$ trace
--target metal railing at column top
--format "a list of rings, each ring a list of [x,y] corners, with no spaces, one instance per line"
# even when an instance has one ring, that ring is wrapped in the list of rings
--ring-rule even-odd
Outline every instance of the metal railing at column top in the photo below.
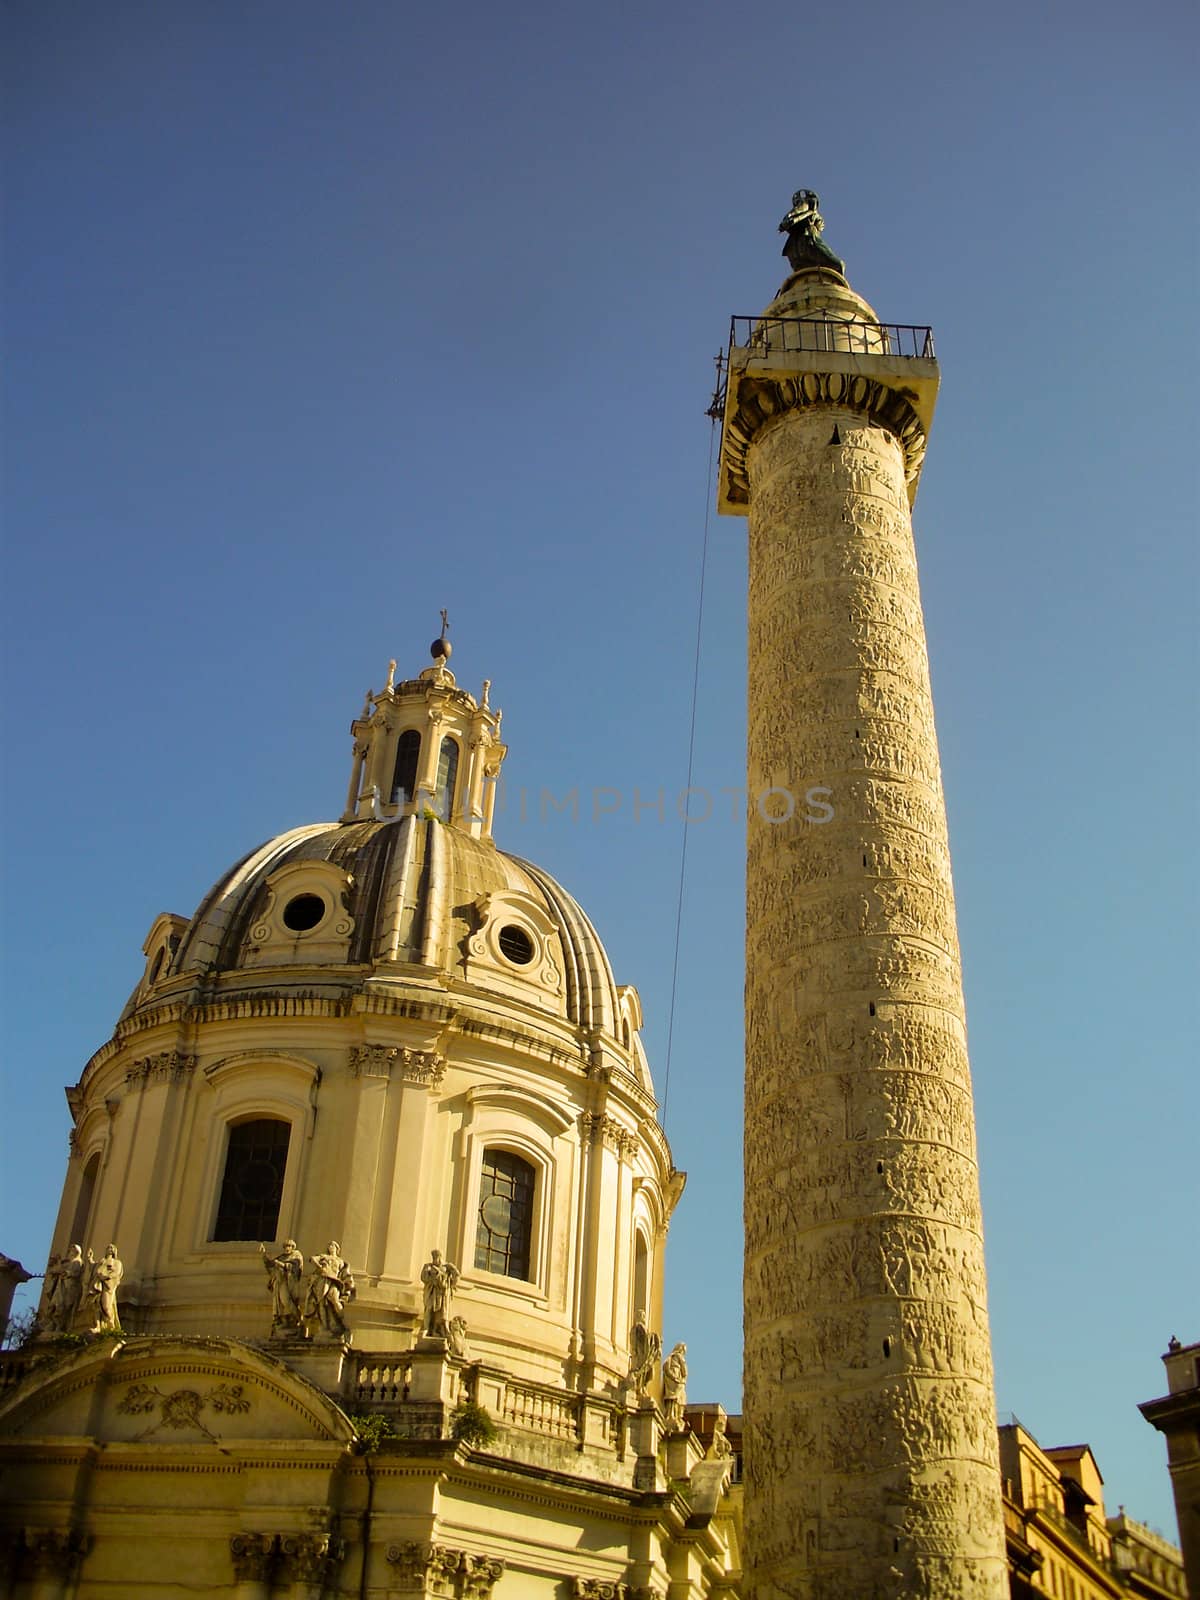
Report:
[[[763,353],[802,352],[833,352],[888,355],[905,359],[934,359],[933,329],[927,325],[907,325],[827,318],[751,317],[734,316],[731,320],[730,346]]]

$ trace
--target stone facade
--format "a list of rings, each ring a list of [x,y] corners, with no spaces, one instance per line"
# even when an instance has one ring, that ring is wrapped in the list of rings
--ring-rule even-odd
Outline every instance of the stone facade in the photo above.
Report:
[[[749,513],[749,793],[764,798],[750,818],[747,859],[745,1388],[747,1593],[759,1600],[861,1600],[862,1596],[1000,1597],[1006,1584],[975,1143],[952,883],[910,513],[937,376],[932,358],[914,359],[909,381],[870,308],[832,271],[795,273],[742,348],[731,349],[722,454],[722,510]],[[803,808],[800,797],[816,795],[832,815]]]
[[[1090,1446],[1043,1447],[1015,1418],[999,1427],[1005,1522],[1012,1600],[1036,1600],[1042,1596],[1070,1600],[1117,1600],[1130,1595],[1151,1600],[1187,1600],[1188,1587],[1179,1550],[1161,1536],[1126,1516],[1123,1506],[1116,1517],[1105,1516],[1103,1479]]]
[[[1168,1394],[1139,1406],[1145,1419],[1164,1435],[1187,1576],[1193,1594],[1200,1595],[1200,1342],[1185,1344],[1173,1337],[1162,1358],[1166,1371]]]

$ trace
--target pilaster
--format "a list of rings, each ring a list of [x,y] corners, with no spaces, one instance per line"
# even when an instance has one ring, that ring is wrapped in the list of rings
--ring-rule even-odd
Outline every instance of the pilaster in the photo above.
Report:
[[[63,1600],[72,1592],[83,1561],[92,1544],[89,1536],[80,1530],[27,1525],[22,1531],[17,1546],[18,1571],[22,1573],[29,1585],[30,1600]]]

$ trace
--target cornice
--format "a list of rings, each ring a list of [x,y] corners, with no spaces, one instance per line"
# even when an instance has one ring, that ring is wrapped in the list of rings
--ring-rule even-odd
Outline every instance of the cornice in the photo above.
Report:
[[[65,1091],[72,1111],[78,1114],[100,1069],[155,1029],[166,1035],[162,1050],[134,1058],[124,1073],[126,1084],[186,1075],[192,1054],[179,1049],[175,1041],[185,1036],[194,1050],[197,1029],[216,1024],[302,1018],[344,1021],[358,1017],[396,1018],[421,1022],[440,1034],[497,1045],[542,1062],[573,1080],[583,1076],[601,1079],[608,1090],[630,1104],[641,1132],[670,1164],[665,1139],[653,1120],[655,1103],[630,1074],[594,1067],[595,1038],[565,1023],[558,1038],[534,1014],[506,1015],[475,1008],[464,995],[429,997],[384,991],[370,985],[369,975],[361,970],[350,975],[340,993],[334,980],[318,988],[202,986],[120,1020],[113,1034],[87,1061],[76,1084]],[[416,1078],[406,1075],[406,1081],[426,1081],[419,1063]],[[360,1075],[359,1059],[351,1052],[351,1067]],[[373,1049],[392,1050],[391,1046],[372,1044]],[[441,1079],[432,1072],[430,1086]]]

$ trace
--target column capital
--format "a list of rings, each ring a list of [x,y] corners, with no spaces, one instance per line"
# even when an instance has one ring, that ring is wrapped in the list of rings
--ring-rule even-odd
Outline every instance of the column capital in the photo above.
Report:
[[[228,1544],[236,1583],[265,1583],[268,1579],[278,1551],[279,1540],[277,1535],[259,1532],[245,1531],[233,1535]]]
[[[389,1078],[394,1075],[404,1083],[431,1088],[438,1088],[444,1075],[446,1064],[445,1058],[440,1052],[373,1043],[351,1046],[349,1061],[355,1076]]]

